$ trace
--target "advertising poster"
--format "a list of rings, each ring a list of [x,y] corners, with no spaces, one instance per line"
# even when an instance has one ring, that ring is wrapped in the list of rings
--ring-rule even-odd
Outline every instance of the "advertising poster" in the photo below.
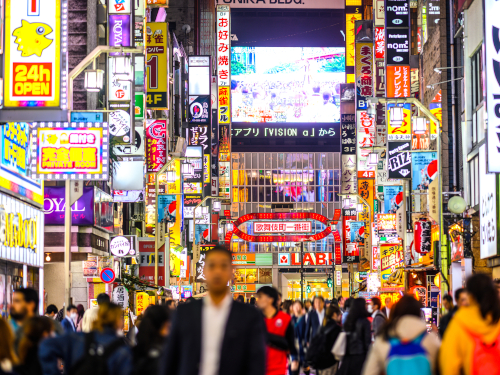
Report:
[[[112,14],[126,14],[131,13],[131,0],[109,0],[109,13]]]
[[[498,205],[497,200],[497,175],[492,173],[487,173],[486,158],[487,147],[484,145],[479,148],[479,166],[480,200],[480,247],[480,255],[481,259],[492,257],[497,255],[499,250],[497,243],[498,243],[497,210]],[[436,190],[431,187],[431,193]],[[435,198],[432,202],[438,202]],[[436,216],[439,211],[436,209]]]
[[[371,208],[371,219],[373,219],[374,209],[374,202],[375,188],[374,190],[375,180],[373,179],[359,179],[358,182],[358,192],[359,196],[367,201]],[[366,231],[369,232],[369,227],[370,223],[365,221],[367,227]],[[366,205],[365,203],[362,204]],[[371,221],[373,220],[368,220]]]
[[[383,187],[384,201],[382,213],[389,214],[395,214],[403,202],[404,195],[402,186],[393,186],[385,185]]]
[[[412,150],[429,150],[431,146],[430,140],[429,123],[430,122],[426,122],[426,125],[424,130],[418,129],[420,130],[413,129],[412,127]]]
[[[200,194],[185,194],[184,197],[184,217],[188,219],[193,219],[194,217],[194,209],[197,205],[201,203],[202,199],[202,195]]]
[[[437,177],[438,173],[438,167],[437,152],[419,152],[417,153],[412,153],[412,190],[428,190],[431,182]]]
[[[154,173],[159,171],[166,163],[167,153],[166,124],[166,120],[147,120],[145,129],[146,141],[146,159],[147,173]]]
[[[189,123],[196,124],[210,124],[210,95],[200,95],[196,96],[189,96]]]
[[[195,243],[200,245],[202,244],[206,244],[210,242],[210,227],[209,225],[201,224],[197,224],[196,226],[196,230],[194,234],[195,238]]]
[[[441,91],[440,89],[433,99],[431,103],[429,103],[429,108],[432,114],[438,119],[441,124],[442,120],[442,102],[441,104],[442,96]],[[431,140],[435,140],[437,137],[437,130],[438,124],[435,124],[437,123],[431,121],[430,134],[431,132]]]
[[[355,243],[364,244],[364,242],[365,222],[361,221],[350,221],[348,223],[350,231],[350,241],[351,243]]]
[[[166,22],[155,23],[151,22],[146,24],[146,58],[147,96],[146,100],[148,109],[168,109],[168,91],[169,69],[167,42],[168,35]]]
[[[409,28],[404,29],[386,28],[386,57],[387,65],[403,65],[408,66],[410,63],[410,32]],[[396,1],[388,0],[396,4],[400,1]]]
[[[387,97],[391,98],[410,97],[410,66],[387,66],[386,73],[386,87]]]
[[[31,166],[30,164],[31,158],[31,130],[28,123],[5,123],[0,128],[0,187],[39,204],[43,204],[43,189],[41,181],[29,178]]]
[[[305,122],[309,123],[322,122],[328,123],[335,122],[340,122],[340,84],[345,82],[345,57],[344,48],[290,47],[233,47],[231,60],[231,89],[233,122]]]
[[[388,142],[388,178],[392,179],[411,178],[411,170],[412,168],[411,163],[412,163],[410,150],[411,150],[411,141],[406,141],[404,142]]]
[[[388,141],[407,141],[411,140],[412,135],[411,120],[411,104],[405,104],[401,103],[397,104],[392,103],[388,103],[387,106],[387,114],[386,112],[388,127]],[[403,120],[402,124],[398,125],[391,123],[390,116],[390,108],[397,106],[403,108]]]
[[[131,116],[129,104],[127,102],[126,108],[114,111],[109,113],[109,125],[110,133],[112,137],[114,143],[121,143],[130,144],[133,129]]]
[[[404,288],[404,256],[403,247],[399,244],[380,244],[381,266],[381,279],[382,288]]]
[[[135,120],[144,120],[145,117],[144,112],[144,106],[145,93],[141,92],[135,92],[135,103],[134,114]]]
[[[34,172],[31,178],[50,179],[61,179],[63,174],[73,174],[78,179],[108,180],[108,173],[109,155],[107,151],[109,144],[107,124],[103,123],[101,128],[98,124],[88,123],[89,127],[50,127],[59,123],[49,123],[47,127],[45,123],[38,123],[35,129],[36,134],[32,140],[32,153],[37,156],[32,159],[32,168]]]
[[[396,214],[377,214],[377,231],[379,237],[397,237],[396,220]]]
[[[5,40],[4,63],[4,88],[3,93],[5,107],[59,107],[61,103],[61,78],[62,72],[67,70],[61,54],[61,22],[63,18],[61,14],[61,0],[31,1],[5,0]]]

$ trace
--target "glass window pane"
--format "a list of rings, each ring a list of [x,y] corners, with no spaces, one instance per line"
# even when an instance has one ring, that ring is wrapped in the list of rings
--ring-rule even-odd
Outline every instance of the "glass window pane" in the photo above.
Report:
[[[266,170],[265,173],[265,185],[267,186],[271,185],[272,174],[270,170]]]
[[[277,160],[277,155],[276,153],[272,153],[272,167],[273,169],[277,169],[278,168],[277,163],[278,163]]]
[[[264,186],[265,184],[265,177],[264,170],[259,170],[258,172],[259,186]]]
[[[271,165],[271,161],[272,157],[271,158],[271,153],[266,153],[264,154],[265,158],[265,169],[272,169]]]
[[[340,170],[337,169],[333,171],[334,173],[334,184],[335,186],[340,185],[340,174],[341,174]]]

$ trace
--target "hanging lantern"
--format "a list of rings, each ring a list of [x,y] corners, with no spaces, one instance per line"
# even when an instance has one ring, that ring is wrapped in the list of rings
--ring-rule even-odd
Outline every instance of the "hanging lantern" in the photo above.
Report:
[[[343,201],[343,208],[345,209],[349,209],[351,206],[351,199],[349,198],[344,198]]]
[[[96,69],[94,70],[86,70],[85,73],[84,86],[87,91],[92,92],[99,92],[103,87],[104,75],[104,71],[102,70]]]
[[[175,182],[177,180],[177,176],[175,171],[167,171],[166,174],[166,178],[167,182]]]
[[[412,121],[413,127],[413,133],[418,134],[425,134],[427,131],[427,121],[425,117],[413,117]]]
[[[403,107],[402,107],[395,106],[390,108],[390,125],[395,128],[399,128],[402,124],[404,119],[404,112]]]
[[[219,201],[213,201],[212,208],[213,206],[213,211],[216,211],[217,212],[221,210],[221,202]]]
[[[421,219],[414,223],[414,239],[415,251],[420,254],[424,255],[428,254],[431,250],[431,222],[425,218],[421,218]]]
[[[357,206],[357,211],[358,213],[363,212],[363,205],[362,203],[358,203]]]
[[[183,175],[188,176],[192,176],[194,173],[194,167],[189,163],[184,163],[182,164],[181,165],[181,171]]]
[[[372,166],[376,166],[378,163],[378,153],[374,152],[368,154],[367,164]]]
[[[118,77],[126,79],[129,78],[132,72],[131,69],[131,58],[128,56],[124,55],[120,55],[112,58],[113,60],[113,74]]]

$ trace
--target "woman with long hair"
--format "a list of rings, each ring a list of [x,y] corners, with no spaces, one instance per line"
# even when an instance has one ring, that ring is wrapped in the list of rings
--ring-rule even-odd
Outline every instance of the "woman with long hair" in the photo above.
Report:
[[[15,368],[15,372],[20,375],[42,375],[42,368],[38,359],[38,352],[40,343],[51,336],[54,331],[54,326],[49,317],[33,317],[28,320],[24,326],[23,334],[20,340],[18,351],[20,364]]]
[[[17,363],[17,357],[14,351],[14,336],[12,331],[9,325],[6,320],[0,317],[0,375],[13,374],[13,368]]]
[[[85,310],[82,304],[78,304],[80,305],[77,305],[77,318],[75,324],[77,328],[77,332],[81,332],[82,330],[82,321],[85,311]]]
[[[88,368],[92,365],[87,359],[92,347],[102,348],[103,352],[107,359],[107,370],[109,375],[130,375],[132,368],[132,357],[130,348],[126,345],[123,337],[123,311],[120,306],[112,303],[107,303],[99,306],[97,318],[92,324],[92,331],[88,333],[76,332],[53,338],[43,341],[40,346],[39,357],[42,367],[44,375],[59,375],[58,364],[58,360],[62,359],[67,373],[83,372],[92,373]]]
[[[451,320],[445,332],[439,356],[439,367],[442,375],[499,374],[500,340],[500,299],[496,288],[490,276],[483,274],[475,274],[466,281],[466,289],[469,296],[470,305],[460,307]]]
[[[338,375],[360,375],[371,343],[371,325],[368,319],[369,314],[366,307],[366,302],[364,298],[356,298],[351,301],[349,312],[345,321],[344,330],[346,333],[346,350],[342,362],[338,371]]]
[[[146,310],[138,330],[136,337],[137,345],[133,348],[134,360],[134,367],[133,374],[157,374],[159,371],[159,361],[162,356],[163,349],[166,338],[169,332],[170,324],[170,311],[165,305],[151,305]]]
[[[411,295],[405,295],[392,307],[390,317],[380,331],[368,355],[363,371],[363,375],[379,375],[392,373],[388,369],[388,365],[391,360],[390,353],[398,350],[396,346],[401,347],[410,343],[415,348],[419,349],[421,353],[414,352],[413,355],[422,354],[425,358],[419,359],[419,370],[423,374],[436,374],[437,360],[440,343],[438,336],[433,333],[427,333],[427,328],[425,323],[421,316],[421,304]],[[405,375],[403,369],[399,366],[400,375]]]

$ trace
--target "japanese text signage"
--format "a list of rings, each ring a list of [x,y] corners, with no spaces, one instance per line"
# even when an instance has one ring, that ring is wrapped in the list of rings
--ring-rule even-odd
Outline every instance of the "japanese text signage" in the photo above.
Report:
[[[385,0],[385,17],[386,27],[393,27],[410,28],[410,7],[409,0]]]
[[[5,0],[5,28],[4,103],[5,107],[59,107],[61,102],[61,75],[67,74],[67,68],[61,52],[61,22],[66,22],[61,13],[61,4],[63,0],[26,1],[12,0]]]
[[[304,266],[309,265],[324,266],[328,265],[332,265],[334,261],[331,253],[304,253],[303,256],[303,262],[302,262]],[[301,265],[301,254],[296,252],[291,253],[278,253],[278,265],[282,266],[286,265],[291,266],[296,266]]]
[[[166,163],[167,153],[166,124],[166,120],[147,120],[145,132],[146,134],[146,157],[147,173],[154,173],[159,171]]]
[[[396,214],[377,214],[377,231],[379,237],[397,237],[396,222]]]
[[[356,43],[356,77],[357,83],[356,105],[357,109],[367,109],[366,97],[373,97],[373,43]]]
[[[147,96],[146,100],[148,109],[168,109],[168,80],[169,70],[167,37],[168,39],[167,23],[147,23],[146,31],[147,35],[146,42],[146,74]]]
[[[486,154],[485,145],[479,148],[479,170],[480,196],[480,257],[483,259],[498,255],[498,248],[497,209],[497,176],[494,174],[488,174],[486,170]]]
[[[259,222],[253,222],[253,229],[255,234],[268,233],[308,233],[312,231],[312,223],[308,221],[288,222]]]
[[[342,155],[356,155],[356,129],[355,114],[341,114],[341,135]]]
[[[485,49],[486,55],[485,60],[486,78],[484,81],[486,85],[486,99],[488,124],[487,131],[487,147],[486,158],[480,161],[483,165],[487,165],[487,172],[500,173],[500,112],[498,109],[500,106],[500,19],[500,3],[494,0],[485,0],[484,3],[485,15],[484,13],[485,23],[484,31],[485,39]],[[481,256],[483,259],[483,242],[481,248]]]
[[[31,142],[30,144],[31,130],[28,123],[15,123],[6,123],[0,127],[0,153],[1,157],[0,168],[0,187],[4,189],[24,197],[39,204],[43,204],[43,189],[41,181],[29,178],[29,174],[31,155]]]
[[[404,261],[404,256],[403,247],[398,244],[383,244],[380,246],[381,264],[381,279],[382,288],[400,288],[404,286],[404,272],[402,268]]]
[[[216,35],[217,57],[217,82],[219,87],[230,87],[231,79],[230,71],[231,69],[231,61],[230,57],[231,45],[230,41],[231,37],[230,32],[230,7],[226,5],[218,5],[216,9]]]
[[[357,183],[356,160],[356,155],[342,155],[342,163],[341,190],[341,194],[345,195],[346,194],[356,194],[357,190]]]
[[[189,111],[189,123],[204,124],[210,124],[211,112],[211,61],[210,56],[189,56],[189,71],[188,75],[189,79],[189,95],[188,99]]]
[[[70,128],[67,124],[55,123],[34,123],[35,127],[32,139],[32,152],[35,156],[32,160],[32,177],[43,179],[62,179],[63,175],[72,174],[76,179],[91,180],[107,180],[109,176],[108,166],[109,160],[109,140],[107,123],[89,123],[85,126],[72,123]]]
[[[127,14],[131,13],[131,3],[130,5],[131,0],[109,0],[109,13],[112,14]]]
[[[410,33],[409,29],[399,29],[388,28],[386,31],[386,61],[387,65],[410,65]]]
[[[385,55],[385,28],[383,27],[375,27],[375,58],[378,59],[384,59]]]
[[[410,66],[387,66],[386,73],[386,81],[387,97],[391,98],[410,97]]]

